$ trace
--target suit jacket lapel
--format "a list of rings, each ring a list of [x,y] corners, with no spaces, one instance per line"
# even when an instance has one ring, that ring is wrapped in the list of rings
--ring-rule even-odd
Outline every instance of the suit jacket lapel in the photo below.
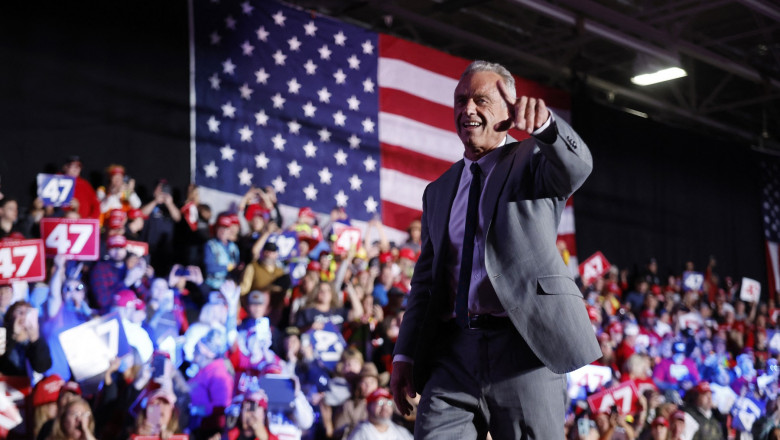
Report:
[[[437,251],[443,251],[442,247],[448,240],[449,221],[452,204],[457,191],[458,185],[464,166],[464,162],[462,159],[457,162],[441,176],[440,181],[441,187],[443,191],[439,194],[434,194],[434,206],[429,206],[429,210],[433,207],[433,211],[431,214],[436,216],[436,220],[429,223],[438,227],[437,231],[429,231],[432,235],[432,239]]]
[[[499,151],[501,155],[490,175],[489,179],[483,190],[483,196],[480,204],[484,218],[488,221],[484,231],[486,235],[490,228],[500,194],[509,175],[515,156],[510,154],[518,145],[516,140],[508,135],[507,144]]]

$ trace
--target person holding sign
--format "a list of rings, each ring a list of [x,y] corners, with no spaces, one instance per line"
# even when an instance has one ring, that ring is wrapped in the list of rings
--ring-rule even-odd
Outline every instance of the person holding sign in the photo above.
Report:
[[[457,132],[464,146],[464,157],[426,188],[423,198],[421,253],[414,270],[406,311],[395,347],[391,386],[400,413],[409,414],[413,408],[406,398],[422,393],[415,426],[415,438],[484,438],[488,430],[494,438],[564,439],[565,374],[602,356],[581,295],[556,247],[557,228],[567,199],[582,185],[592,169],[592,157],[584,142],[565,121],[551,113],[542,99],[525,96],[516,98],[513,76],[502,65],[476,60],[464,72],[454,92],[454,118]],[[532,138],[519,143],[506,133],[511,127],[528,133]]]

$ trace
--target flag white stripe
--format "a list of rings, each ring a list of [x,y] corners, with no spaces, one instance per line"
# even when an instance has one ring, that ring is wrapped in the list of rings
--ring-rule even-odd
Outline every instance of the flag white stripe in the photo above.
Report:
[[[427,100],[450,107],[453,105],[453,96],[458,80],[433,72],[400,60],[380,57],[378,61],[378,75],[377,80],[380,87],[396,89]]]
[[[574,215],[574,211],[572,206],[566,206],[563,211],[560,223],[559,222],[558,233],[559,235],[570,234],[575,234]]]
[[[775,282],[774,291],[780,291],[780,244],[773,242],[768,241],[767,243],[770,256],[770,269],[774,276],[774,284]]]
[[[422,179],[390,169],[382,168],[380,171],[381,186],[380,184],[380,197],[384,200],[409,208],[422,211],[422,199],[424,190],[429,181]]]
[[[452,131],[443,130],[396,114],[379,112],[379,141],[385,143],[403,148],[449,162],[454,162],[463,158],[463,146],[456,134]]]

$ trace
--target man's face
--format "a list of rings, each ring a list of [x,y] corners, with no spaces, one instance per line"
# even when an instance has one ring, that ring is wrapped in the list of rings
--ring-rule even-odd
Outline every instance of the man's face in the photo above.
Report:
[[[457,85],[454,96],[454,118],[457,132],[466,149],[467,157],[470,152],[478,157],[485,152],[494,148],[505,138],[508,125],[509,113],[505,102],[501,96],[497,84],[502,78],[495,72],[475,72],[463,78]]]
[[[82,167],[80,162],[75,161],[67,163],[63,166],[63,170],[65,174],[71,177],[79,177]]]
[[[2,217],[14,223],[18,218],[18,206],[16,201],[8,201],[2,208],[0,212],[2,213]]]
[[[121,247],[113,247],[108,249],[108,253],[109,257],[116,262],[120,262],[124,261],[127,256],[127,252],[125,248]]]
[[[373,403],[369,404],[369,417],[371,421],[377,424],[382,424],[386,425],[390,423],[393,413],[393,400],[385,398],[381,398]]]
[[[248,304],[247,312],[253,319],[257,319],[262,318],[266,315],[267,309],[268,300],[268,295],[264,295],[264,300],[263,304],[252,303]]]

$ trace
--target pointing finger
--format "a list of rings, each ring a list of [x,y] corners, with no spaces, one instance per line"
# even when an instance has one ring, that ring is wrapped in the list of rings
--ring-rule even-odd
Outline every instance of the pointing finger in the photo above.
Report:
[[[498,80],[497,82],[497,86],[501,96],[507,104],[510,107],[514,106],[516,102],[516,97],[510,95],[510,94],[503,82],[504,81]]]

